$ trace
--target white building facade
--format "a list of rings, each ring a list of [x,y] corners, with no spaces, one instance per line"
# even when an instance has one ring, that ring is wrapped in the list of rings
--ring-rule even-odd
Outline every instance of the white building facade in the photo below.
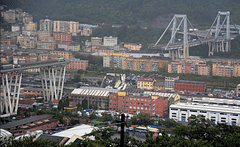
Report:
[[[111,37],[113,36],[108,37],[104,36],[106,37],[103,37],[103,46],[116,46],[117,44],[117,37]]]
[[[219,105],[215,104],[208,104],[204,103],[200,104],[201,103],[176,103],[178,104],[171,105],[169,108],[169,118],[172,119],[179,121],[186,122],[187,122],[189,117],[193,115],[195,116],[199,115],[203,115],[205,118],[206,119],[212,120],[215,124],[220,123],[225,123],[229,125],[235,125],[240,126],[240,107],[238,106]]]

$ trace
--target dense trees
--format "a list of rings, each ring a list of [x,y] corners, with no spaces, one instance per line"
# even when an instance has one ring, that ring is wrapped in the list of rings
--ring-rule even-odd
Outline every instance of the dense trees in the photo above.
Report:
[[[181,125],[177,126],[174,130],[175,136],[168,136],[167,132],[163,131],[161,136],[158,136],[155,140],[147,134],[146,137],[146,141],[141,142],[129,136],[125,136],[124,141],[124,146],[129,147],[133,146],[146,147],[150,147],[156,146],[154,147],[162,146],[166,147],[179,146],[191,146],[195,147],[210,146],[217,146],[221,147],[232,146],[240,146],[240,127],[223,124],[219,124],[215,125],[210,120],[206,120],[201,116],[192,116],[189,120],[189,124],[186,126]],[[110,146],[120,146],[120,139],[114,139],[111,137],[113,133],[109,127],[104,129],[100,128],[87,135],[88,136],[94,135],[96,140],[87,139],[79,143],[73,143],[67,146],[75,147],[80,146],[78,147],[86,146],[90,147],[91,146],[97,146],[101,147]],[[56,142],[52,142],[48,140],[44,141],[40,140],[33,142],[32,138],[26,138],[23,140],[14,140],[10,139],[6,141],[0,141],[0,146],[10,147],[15,146],[40,146],[38,147],[47,146],[59,146]]]
[[[164,16],[168,15],[172,13],[181,14],[187,14],[189,19],[194,23],[197,23],[203,25],[210,25],[213,21],[218,11],[231,11],[231,17],[236,23],[240,22],[238,15],[240,13],[238,1],[234,0],[230,0],[226,1],[222,0],[213,0],[210,2],[207,0],[177,0],[179,1],[171,0],[129,0],[125,1],[113,0],[112,1],[106,0],[87,0],[89,1],[81,0],[74,0],[70,1],[66,0],[54,0],[50,1],[46,0],[37,0],[39,1],[31,0],[25,0],[21,1],[17,0],[2,0],[0,3],[9,6],[6,8],[13,8],[20,7],[25,11],[33,15],[34,21],[38,21],[47,17],[51,19],[56,20],[77,21],[83,23],[98,24],[102,23],[113,24],[127,24],[146,23],[151,24],[151,22],[159,16]]]

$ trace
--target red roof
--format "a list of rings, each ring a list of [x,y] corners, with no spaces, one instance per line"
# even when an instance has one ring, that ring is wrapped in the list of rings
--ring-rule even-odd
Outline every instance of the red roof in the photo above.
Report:
[[[155,80],[151,78],[139,78],[138,81],[139,83],[139,81],[144,82],[153,82]]]
[[[28,104],[32,105],[35,101],[29,100],[19,100],[19,103],[22,104]]]
[[[60,100],[54,100],[53,103],[59,103]]]

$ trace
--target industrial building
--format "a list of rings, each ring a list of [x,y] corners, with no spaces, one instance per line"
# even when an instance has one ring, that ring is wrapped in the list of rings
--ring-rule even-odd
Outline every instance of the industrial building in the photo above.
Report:
[[[97,105],[99,109],[107,109],[108,111],[108,104],[109,100],[108,97],[111,92],[113,93],[117,93],[119,91],[116,89],[108,89],[104,88],[88,87],[82,87],[80,88],[74,89],[71,93],[70,97],[74,102],[75,105],[79,103],[82,104],[82,101],[86,99],[87,100],[89,100],[89,104],[95,104]]]
[[[235,125],[240,126],[240,108],[239,106],[219,105],[215,104],[197,103],[193,103],[195,102],[189,103],[190,102],[186,103],[178,103],[170,106],[169,109],[169,118],[177,121],[188,122],[188,118],[193,115],[195,116],[199,115],[203,115],[203,118],[212,120],[215,123],[225,123],[231,125]]]
[[[180,80],[176,80],[174,84],[174,90],[177,91],[181,91],[192,92],[190,93],[194,92],[197,92],[204,93],[206,89],[206,83],[204,82],[196,81]]]

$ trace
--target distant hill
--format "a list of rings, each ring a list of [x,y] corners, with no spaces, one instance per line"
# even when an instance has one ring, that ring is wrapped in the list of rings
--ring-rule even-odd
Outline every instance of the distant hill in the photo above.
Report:
[[[186,14],[192,23],[196,25],[205,26],[205,25],[210,26],[216,16],[218,11],[230,11],[232,20],[236,23],[240,24],[240,2],[236,0],[177,0],[179,1],[174,0],[1,0],[1,5],[7,5],[6,9],[21,7],[25,11],[33,15],[35,22],[39,22],[40,19],[48,18],[54,20],[68,20],[77,21],[81,23],[98,24],[98,23],[117,24],[137,24],[146,23],[151,25],[158,17],[169,17],[170,14]]]

